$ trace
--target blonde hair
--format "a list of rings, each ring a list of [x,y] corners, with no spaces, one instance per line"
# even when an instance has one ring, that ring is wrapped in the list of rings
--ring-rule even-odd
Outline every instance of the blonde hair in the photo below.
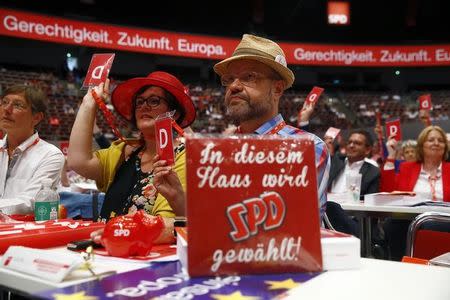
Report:
[[[438,132],[441,136],[445,142],[444,154],[442,160],[446,160],[448,157],[448,143],[447,139],[446,134],[442,128],[438,126],[435,126],[431,125],[422,130],[422,131],[419,135],[417,141],[417,161],[419,162],[423,162],[424,160],[424,155],[423,146],[430,132],[434,130]]]

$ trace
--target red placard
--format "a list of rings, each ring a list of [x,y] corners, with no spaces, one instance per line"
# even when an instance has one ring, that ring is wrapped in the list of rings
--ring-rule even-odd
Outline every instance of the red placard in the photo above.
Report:
[[[394,138],[398,141],[402,140],[402,136],[400,124],[400,119],[398,118],[388,121],[386,121],[386,134],[388,138],[393,135],[394,135]]]
[[[188,234],[188,271],[191,276],[199,276],[221,274],[247,274],[319,271],[322,267],[322,259],[320,241],[318,203],[314,142],[307,138],[289,138],[277,136],[230,136],[226,137],[193,135],[186,137],[187,177],[187,210],[189,231],[196,234]]]
[[[114,53],[107,53],[103,54],[95,54],[92,56],[90,64],[88,69],[87,74],[83,83],[82,88],[87,88],[92,86],[96,86],[103,82],[105,82],[111,68],[115,55]]]
[[[340,132],[340,129],[332,127],[329,127],[324,136],[328,136],[332,138],[333,140],[337,137]]]
[[[46,248],[66,245],[70,241],[89,238],[91,232],[98,230],[103,228],[105,224],[87,221],[64,219],[57,220],[36,222],[8,223],[4,223],[0,224],[0,254],[2,254],[12,245],[23,246],[35,248]]]
[[[67,155],[68,154],[69,142],[70,141],[60,141],[60,149],[64,155]]]
[[[305,101],[311,104],[315,105],[324,90],[324,89],[320,87],[314,86],[313,88],[307,96]]]
[[[160,160],[164,160],[167,161],[167,164],[170,165],[174,164],[175,158],[173,146],[172,118],[166,114],[164,114],[157,117],[155,121],[155,126],[156,148],[156,152],[159,156]]]
[[[419,105],[421,110],[431,110],[432,108],[431,98],[431,94],[426,94],[419,96]]]

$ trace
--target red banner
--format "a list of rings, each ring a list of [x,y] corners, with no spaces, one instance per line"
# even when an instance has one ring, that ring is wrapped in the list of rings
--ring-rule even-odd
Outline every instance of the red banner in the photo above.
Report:
[[[214,137],[188,136],[186,140],[187,175],[187,210],[189,231],[188,238],[188,271],[191,276],[199,276],[219,274],[246,274],[315,271],[321,270],[322,265],[319,226],[318,202],[314,142],[308,139],[273,136],[232,136],[224,138]]]
[[[241,39],[238,39],[188,34],[182,34],[95,23],[67,19],[5,9],[0,9],[0,35],[85,46],[156,54],[219,60],[230,56]],[[450,44],[432,45],[411,45],[383,46],[363,45],[359,46],[293,43],[285,43],[279,42],[286,54],[286,59],[289,64],[325,66],[356,66],[373,67],[396,66],[445,66],[450,65]]]

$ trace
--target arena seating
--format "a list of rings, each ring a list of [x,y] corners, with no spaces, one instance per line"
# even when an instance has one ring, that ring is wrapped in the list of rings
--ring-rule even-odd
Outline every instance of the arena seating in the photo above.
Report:
[[[449,119],[450,95],[450,90],[428,91],[421,90],[399,95],[382,92],[349,92],[341,93],[325,91],[317,105],[312,116],[310,129],[316,133],[322,133],[331,126],[343,129],[371,126],[375,123],[375,112],[380,110],[383,121],[393,117],[400,117],[402,122],[417,120],[418,112],[418,96],[427,93],[432,93],[433,110],[431,114],[432,120],[445,120]],[[0,87],[3,89],[15,83],[36,84],[48,93],[50,103],[48,109],[48,121],[40,124],[38,130],[44,139],[56,141],[69,139],[70,133],[77,111],[78,106],[84,94],[79,85],[72,76],[68,76],[66,80],[61,79],[49,72],[44,72],[9,70],[2,68],[0,72]],[[206,133],[217,133],[222,132],[229,126],[230,122],[225,115],[223,88],[219,86],[188,85],[191,95],[198,110],[198,114],[195,123],[191,126],[194,131]],[[287,90],[281,100],[280,111],[289,124],[297,127],[297,117],[308,91]],[[133,136],[132,126],[113,111],[116,119],[117,126],[121,129],[124,136]],[[97,116],[97,124],[105,134],[113,139],[113,135],[100,110]],[[112,82],[112,86],[121,82],[117,80]],[[113,110],[112,104],[107,106]]]

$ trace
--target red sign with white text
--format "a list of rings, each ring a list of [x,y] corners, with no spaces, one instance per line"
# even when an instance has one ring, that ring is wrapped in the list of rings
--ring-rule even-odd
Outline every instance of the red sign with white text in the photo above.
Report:
[[[323,92],[324,90],[324,89],[320,87],[314,86],[312,90],[310,92],[306,98],[306,102],[307,102],[311,104],[315,105],[318,100]]]
[[[322,267],[322,261],[320,241],[317,184],[315,162],[314,141],[306,138],[290,138],[275,136],[230,136],[226,137],[193,135],[186,137],[187,177],[187,211],[189,232],[194,233],[188,235],[188,271],[190,276],[198,276],[222,274],[252,274],[320,271]]]
[[[386,121],[386,133],[388,138],[393,135],[394,135],[394,137],[397,141],[401,141],[402,140],[402,136],[400,124],[400,119],[397,119],[399,118],[388,121]]]
[[[162,116],[161,118],[159,115],[155,121],[156,150],[156,153],[159,155],[159,159],[167,161],[167,165],[173,165],[175,160],[173,144],[172,118],[167,116]]]
[[[75,21],[68,19],[6,9],[0,9],[0,35],[29,39],[91,47],[155,54],[218,60],[226,58],[232,54],[241,39],[236,39],[197,35],[151,30],[81,21]],[[286,55],[287,64],[304,65],[381,67],[386,66],[450,66],[450,44],[377,46],[373,45],[348,45],[326,44],[292,43],[279,43]]]
[[[419,105],[421,110],[430,110],[432,109],[431,98],[431,94],[426,94],[419,96]]]
[[[82,88],[87,88],[92,86],[96,86],[103,82],[105,82],[107,78],[113,62],[115,54],[111,53],[103,54],[94,54],[91,59],[91,60]]]

